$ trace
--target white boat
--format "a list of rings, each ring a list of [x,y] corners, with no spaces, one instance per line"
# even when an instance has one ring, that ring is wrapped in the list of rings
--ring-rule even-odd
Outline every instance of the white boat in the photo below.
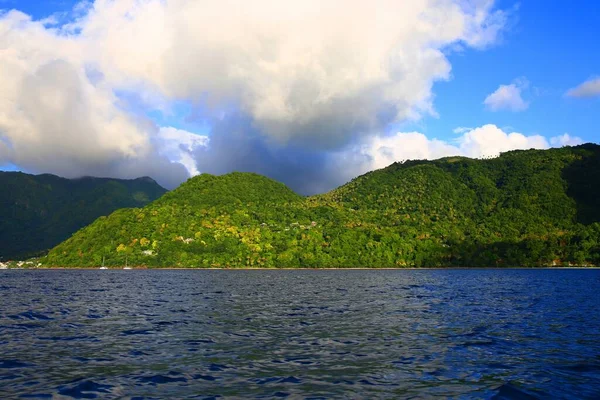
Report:
[[[129,267],[127,267],[127,266],[122,269],[126,270],[130,270],[133,268]]]
[[[107,270],[108,268],[104,266],[100,267],[101,270]]]

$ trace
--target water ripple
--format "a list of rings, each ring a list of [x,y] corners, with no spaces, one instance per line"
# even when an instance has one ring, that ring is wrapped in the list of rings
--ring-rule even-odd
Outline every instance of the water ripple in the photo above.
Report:
[[[15,271],[0,271],[2,305],[0,309],[0,398],[158,399],[165,398],[214,399],[247,397],[325,399],[340,398],[484,398],[491,399],[600,398],[600,297],[596,294],[600,283],[599,270],[464,270],[406,271]]]

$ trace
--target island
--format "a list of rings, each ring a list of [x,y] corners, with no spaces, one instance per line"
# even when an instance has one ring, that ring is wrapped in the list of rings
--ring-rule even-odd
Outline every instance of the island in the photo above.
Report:
[[[430,161],[418,160],[395,163],[383,169],[367,173],[328,193],[306,197],[298,195],[283,184],[257,174],[236,172],[220,176],[205,174],[196,176],[142,208],[119,209],[106,217],[101,217],[49,251],[48,255],[39,260],[43,267],[105,267],[121,268],[126,265],[147,268],[310,268],[497,267],[593,266],[600,264],[600,145],[587,144],[559,149],[510,151],[496,158],[476,159],[453,157]]]

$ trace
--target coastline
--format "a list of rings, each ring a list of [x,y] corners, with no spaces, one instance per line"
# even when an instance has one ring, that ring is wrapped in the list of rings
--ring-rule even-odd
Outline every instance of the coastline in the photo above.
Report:
[[[380,267],[325,267],[321,268],[309,267],[287,267],[277,268],[255,267],[245,267],[223,268],[212,267],[208,268],[180,267],[155,267],[151,268],[143,267],[130,267],[126,269],[122,267],[107,267],[105,271],[162,270],[175,270],[204,271],[209,270],[214,271],[218,270],[229,271],[285,271],[296,270],[325,271],[340,270],[344,271],[353,270],[361,271],[380,270],[483,270],[563,270],[580,269],[593,270],[600,269],[600,266],[545,266],[541,267]],[[103,270],[99,267],[36,267],[32,268],[9,268],[1,270],[55,270],[59,271],[70,270]]]

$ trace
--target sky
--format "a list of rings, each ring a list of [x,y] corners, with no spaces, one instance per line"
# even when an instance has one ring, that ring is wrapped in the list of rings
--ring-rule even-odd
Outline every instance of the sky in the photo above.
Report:
[[[491,0],[305,0],[301,1],[115,0],[76,1],[0,0],[0,169],[55,174],[69,178],[87,175],[128,178],[150,175],[169,190],[198,173],[257,172],[283,182],[302,194],[323,193],[365,172],[409,159],[433,159],[447,156],[492,157],[513,149],[546,148],[600,141],[600,44],[600,3],[593,1],[558,2]]]

